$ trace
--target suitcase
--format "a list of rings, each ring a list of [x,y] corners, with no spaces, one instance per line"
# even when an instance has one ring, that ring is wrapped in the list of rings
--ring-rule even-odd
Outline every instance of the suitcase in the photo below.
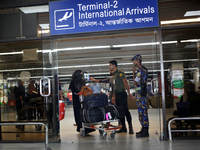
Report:
[[[110,115],[108,119],[107,117],[106,120],[109,120],[120,119],[124,117],[124,114],[123,107],[121,106],[107,105],[109,106],[105,106],[103,107],[105,111],[105,115],[106,114]]]
[[[96,107],[107,106],[108,104],[108,96],[106,94],[102,93],[93,93],[95,94],[88,95],[84,97],[83,103],[85,108],[91,107],[90,108]]]
[[[104,108],[98,107],[94,107],[96,108],[82,108],[80,111],[81,121],[85,123],[90,123],[104,121],[105,119],[105,113],[103,109]]]

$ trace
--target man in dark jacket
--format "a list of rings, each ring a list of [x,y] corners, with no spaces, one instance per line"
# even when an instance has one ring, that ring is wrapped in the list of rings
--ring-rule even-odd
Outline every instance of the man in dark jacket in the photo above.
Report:
[[[16,103],[17,115],[19,115],[19,110],[22,109],[22,106],[25,99],[25,87],[22,85],[24,84],[23,81],[20,80],[19,82],[19,86],[17,88],[15,85],[14,92],[15,90]]]

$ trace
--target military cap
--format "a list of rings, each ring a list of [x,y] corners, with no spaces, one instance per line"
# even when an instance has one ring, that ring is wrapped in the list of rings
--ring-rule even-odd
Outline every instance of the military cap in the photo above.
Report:
[[[138,54],[134,56],[131,60],[131,61],[136,60],[142,60],[142,59],[141,55]]]

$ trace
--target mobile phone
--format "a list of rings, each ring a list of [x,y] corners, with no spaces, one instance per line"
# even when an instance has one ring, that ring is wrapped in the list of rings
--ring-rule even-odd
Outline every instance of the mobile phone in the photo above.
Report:
[[[84,75],[84,79],[88,81],[89,81],[89,74],[85,73]]]

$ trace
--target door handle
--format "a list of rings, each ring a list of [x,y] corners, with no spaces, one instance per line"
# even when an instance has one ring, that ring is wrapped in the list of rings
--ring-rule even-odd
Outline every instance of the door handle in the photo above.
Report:
[[[152,79],[151,82],[151,90],[152,94],[157,94],[159,90],[158,81],[158,79]]]
[[[48,97],[51,93],[51,89],[50,80],[48,77],[44,77],[40,79],[40,95],[44,97]],[[48,84],[47,85],[48,89],[48,93],[47,94],[43,94],[42,89],[43,81],[45,81],[45,80],[49,81],[47,82]],[[44,86],[43,85],[43,87],[44,87]],[[43,91],[44,91],[44,90],[43,89]]]

